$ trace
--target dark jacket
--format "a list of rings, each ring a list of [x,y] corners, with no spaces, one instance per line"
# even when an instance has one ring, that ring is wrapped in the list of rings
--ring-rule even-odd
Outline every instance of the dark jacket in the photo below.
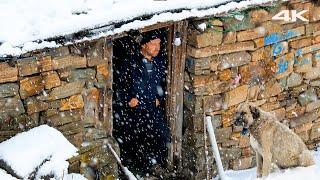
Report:
[[[159,56],[155,57],[151,62],[153,65],[152,72],[148,75],[147,69],[143,61],[143,57],[141,54],[133,65],[132,74],[132,85],[130,89],[130,98],[136,97],[139,101],[139,102],[136,108],[138,110],[151,108],[156,107],[156,100],[157,98],[160,102],[164,100],[165,95],[164,91],[165,91],[164,87],[166,74],[166,63],[165,59],[164,59]]]

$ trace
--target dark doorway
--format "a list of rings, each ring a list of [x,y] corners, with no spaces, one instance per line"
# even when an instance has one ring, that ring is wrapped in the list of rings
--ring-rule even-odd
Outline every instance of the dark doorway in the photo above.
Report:
[[[135,164],[136,159],[132,159],[133,153],[138,153],[138,156],[145,156],[144,152],[135,152],[139,143],[145,144],[148,138],[142,137],[132,137],[135,132],[133,131],[138,131],[144,128],[144,124],[140,126],[136,124],[145,122],[143,120],[139,121],[136,120],[137,115],[128,104],[130,100],[130,94],[134,81],[132,76],[134,68],[139,60],[141,62],[140,55],[139,34],[134,33],[129,36],[124,37],[113,41],[113,114],[113,135],[119,143],[121,159],[125,166],[136,173],[142,172],[146,169],[141,169],[136,167],[142,164]],[[161,40],[160,51],[157,57],[159,57],[164,60],[165,67],[164,72],[166,78],[168,71],[167,73],[168,55],[167,36],[169,32],[169,28],[162,28],[154,31]],[[164,117],[166,117],[166,88],[167,83],[165,78],[161,83],[163,98],[160,102],[159,109],[164,113]],[[150,147],[146,146],[139,149],[144,151]],[[163,131],[162,133],[166,133],[169,138],[170,131]],[[164,159],[168,158],[167,151],[166,153]],[[146,136],[153,136],[153,134],[146,134]],[[148,115],[143,117],[147,119]],[[156,146],[150,148],[157,148]],[[164,123],[168,126],[167,122]],[[144,36],[143,32],[141,35]]]

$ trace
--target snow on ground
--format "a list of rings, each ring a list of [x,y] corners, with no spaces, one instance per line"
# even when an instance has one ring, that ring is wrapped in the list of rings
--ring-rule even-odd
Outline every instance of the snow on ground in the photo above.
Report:
[[[319,180],[320,178],[320,146],[319,146],[317,151],[313,151],[315,157],[316,165],[308,167],[300,167],[289,169],[279,171],[271,174],[267,177],[262,180],[300,180],[304,179],[309,180]],[[236,171],[230,170],[226,171],[227,180],[255,180],[256,178],[256,168],[252,168],[247,170]]]
[[[137,20],[133,22],[123,25],[122,27],[98,34],[95,38],[114,34],[132,29],[136,29],[159,22],[163,22],[172,20],[176,21],[191,17],[202,17],[228,11],[233,9],[246,7],[249,5],[265,3],[273,0],[244,0],[238,3],[231,0],[168,0],[164,1],[150,0],[44,0],[0,0],[0,22],[1,26],[0,39],[0,56],[13,55],[18,55],[25,52],[46,47],[56,47],[61,45],[51,42],[43,41],[39,44],[33,41],[42,40],[52,37],[74,33],[84,29],[91,29],[111,24],[117,22],[128,20],[147,14],[155,14],[151,19],[144,21]],[[187,9],[178,13],[172,13],[168,12],[159,14],[158,13],[175,9]],[[225,4],[216,8],[202,9],[201,8]]]
[[[42,165],[38,171],[40,173],[37,175],[43,175],[54,174],[56,178],[60,179],[63,175],[67,174],[68,164],[66,160],[73,156],[77,154],[77,148],[72,145],[59,131],[53,128],[46,125],[42,125],[26,132],[20,133],[13,137],[1,143],[0,144],[0,160],[3,160],[8,165],[12,168],[15,174],[21,177],[26,178],[39,166],[45,161],[43,160],[48,160]],[[1,175],[1,170],[0,173],[0,179],[3,179]]]

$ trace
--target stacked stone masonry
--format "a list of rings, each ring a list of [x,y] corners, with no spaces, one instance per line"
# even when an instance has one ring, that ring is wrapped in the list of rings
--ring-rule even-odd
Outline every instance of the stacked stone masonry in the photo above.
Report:
[[[240,134],[242,128],[234,125],[235,108],[241,103],[247,101],[253,102],[264,110],[274,113],[278,120],[289,127],[303,139],[309,149],[314,149],[316,144],[320,142],[320,99],[320,9],[319,2],[295,0],[279,3],[272,7],[255,7],[245,11],[245,18],[240,21],[233,17],[221,18],[212,17],[205,19],[189,22],[185,79],[184,102],[184,112],[183,159],[184,173],[191,175],[196,179],[211,177],[217,173],[216,167],[211,165],[214,160],[211,150],[209,140],[204,130],[204,115],[212,116],[213,125],[216,129],[216,136],[223,163],[225,169],[245,169],[255,166],[254,151],[250,148],[249,137]],[[274,20],[271,19],[274,15],[284,9],[310,10],[304,15],[310,22],[298,21],[294,23]],[[205,29],[201,29],[203,23],[207,24]]]
[[[113,139],[108,136],[103,120],[103,112],[101,103],[104,98],[105,87],[109,80],[108,60],[105,59],[103,52],[104,40],[97,40],[99,41],[63,47],[40,52],[33,52],[29,57],[16,60],[11,60],[7,62],[0,62],[1,71],[0,76],[0,142],[5,140],[20,132],[25,131],[41,124],[47,124],[58,129],[73,144],[79,149],[79,155],[69,160],[70,164],[69,171],[87,175],[91,168],[97,170],[101,179],[113,178],[117,177],[117,163],[113,156],[107,147],[105,142],[109,142],[119,152],[117,145]]]

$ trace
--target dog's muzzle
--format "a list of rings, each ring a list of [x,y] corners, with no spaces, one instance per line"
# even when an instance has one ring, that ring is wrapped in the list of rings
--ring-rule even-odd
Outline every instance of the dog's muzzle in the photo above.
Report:
[[[236,119],[234,123],[236,126],[240,126],[244,128],[242,129],[241,134],[244,135],[248,134],[249,130],[248,132],[247,122],[247,120],[246,122],[244,115],[245,117],[245,112],[243,112],[239,113],[236,117]]]

